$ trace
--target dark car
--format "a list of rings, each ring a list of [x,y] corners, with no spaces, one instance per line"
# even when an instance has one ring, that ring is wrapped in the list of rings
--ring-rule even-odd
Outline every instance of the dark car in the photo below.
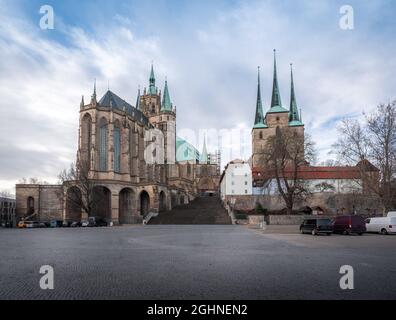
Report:
[[[63,226],[63,221],[61,220],[51,220],[50,223],[50,227],[53,228],[59,228]]]
[[[330,235],[333,233],[333,229],[332,220],[327,218],[306,218],[300,226],[300,231],[302,234],[309,233],[313,235],[323,234]]]
[[[106,220],[102,218],[98,217],[89,217],[88,221],[89,221],[88,227],[103,227],[108,226],[108,224]]]
[[[77,221],[73,221],[70,226],[71,228],[75,228],[83,226],[82,225],[82,223]]]
[[[335,218],[333,226],[334,230],[334,233],[347,235],[352,234],[356,234],[361,235],[366,232],[366,229],[365,220],[363,217],[356,215],[351,215],[349,216],[339,216]]]

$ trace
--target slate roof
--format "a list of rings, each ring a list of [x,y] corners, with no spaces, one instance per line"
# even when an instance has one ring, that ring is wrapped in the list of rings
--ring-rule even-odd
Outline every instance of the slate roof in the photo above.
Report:
[[[112,91],[108,90],[98,103],[100,107],[116,109],[123,111],[126,111],[130,116],[131,114],[132,118],[141,123],[149,126],[149,122],[147,118],[142,112],[131,105],[114,93]]]

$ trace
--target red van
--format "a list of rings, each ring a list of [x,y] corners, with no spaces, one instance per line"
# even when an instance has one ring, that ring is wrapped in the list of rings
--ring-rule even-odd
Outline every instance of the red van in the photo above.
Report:
[[[335,218],[333,226],[334,233],[342,234],[347,235],[354,233],[361,235],[366,232],[366,229],[365,220],[363,217],[355,215],[350,215],[352,216],[339,216]]]

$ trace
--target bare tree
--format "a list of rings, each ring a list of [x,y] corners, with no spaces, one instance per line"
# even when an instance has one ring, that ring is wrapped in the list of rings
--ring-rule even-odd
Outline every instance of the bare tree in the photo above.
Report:
[[[335,187],[332,185],[326,182],[322,182],[315,185],[315,189],[316,189],[323,193],[324,192],[335,192]]]
[[[66,189],[65,192],[67,205],[69,205],[80,210],[81,209],[89,215],[87,216],[92,216],[96,208],[99,207],[104,198],[104,193],[102,194],[101,188],[96,188],[97,186],[90,174],[90,170],[89,161],[80,161],[76,164],[71,164],[69,170],[63,170],[59,175],[59,184],[63,185]],[[57,195],[63,199],[63,192]]]
[[[292,214],[294,205],[298,201],[300,201],[310,196],[311,192],[309,182],[301,178],[301,168],[306,167],[311,162],[315,160],[315,155],[314,144],[309,136],[302,136],[297,134],[288,128],[276,128],[276,134],[268,139],[264,153],[264,166],[266,169],[265,175],[270,179],[275,179],[278,191],[285,202],[288,214]]]
[[[19,185],[20,184],[27,184],[44,185],[49,185],[50,183],[44,180],[40,180],[39,178],[35,177],[28,178],[24,177],[18,180]]]
[[[13,198],[13,196],[9,190],[4,189],[0,191],[0,197],[3,198],[9,198],[7,199]]]
[[[360,183],[364,189],[377,197],[381,205],[384,212],[388,211],[396,205],[396,191],[394,187],[394,183],[396,174],[396,101],[385,105],[382,104],[377,107],[377,110],[370,114],[365,114],[364,122],[360,123],[358,120],[344,119],[338,129],[340,136],[337,142],[332,146],[340,161],[348,165],[355,165],[359,168],[361,178]],[[379,169],[379,175],[375,173],[374,166]]]

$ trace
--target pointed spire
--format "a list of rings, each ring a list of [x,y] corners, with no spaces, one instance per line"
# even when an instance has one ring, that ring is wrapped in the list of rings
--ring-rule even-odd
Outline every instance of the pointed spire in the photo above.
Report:
[[[293,68],[293,64],[290,64],[291,68],[291,94],[290,101],[289,120],[289,125],[295,126],[302,125],[301,115],[299,115],[299,111],[297,105],[295,93],[294,83]]]
[[[165,80],[165,85],[163,97],[161,109],[161,111],[172,111],[172,104],[170,98],[169,91],[168,87],[167,80]]]
[[[297,105],[296,100],[294,87],[293,70],[293,66],[294,65],[290,64],[291,68],[291,89],[290,106],[290,110],[289,121],[298,121],[300,120],[299,117]]]
[[[138,91],[136,105],[136,109],[140,110],[141,109],[140,104],[140,87],[139,85]]]
[[[149,88],[148,93],[152,95],[156,95],[157,94],[157,90],[155,84],[155,78],[153,64],[151,64],[151,70],[149,80]]]
[[[269,113],[278,113],[289,112],[284,108],[282,106],[281,99],[278,81],[277,72],[276,51],[274,48],[274,65],[273,86],[271,103],[271,107],[269,111]]]
[[[95,77],[94,84],[94,89],[93,94],[91,100],[91,104],[96,105],[97,101],[96,88],[96,79]]]
[[[258,82],[257,95],[256,108],[256,112],[255,119],[254,128],[260,128],[265,127],[265,120],[263,114],[262,101],[261,96],[261,92],[260,73],[260,67],[258,67]]]
[[[282,106],[280,94],[279,89],[277,74],[277,68],[276,55],[276,51],[274,48],[274,67],[273,84],[273,88],[271,104],[271,108],[278,106]]]
[[[80,104],[80,108],[83,108],[85,105],[84,99],[84,95],[82,95],[82,99]]]
[[[203,150],[201,155],[200,158],[200,163],[203,164],[207,164],[208,162],[208,156],[206,144],[206,136],[205,134],[204,139]]]

